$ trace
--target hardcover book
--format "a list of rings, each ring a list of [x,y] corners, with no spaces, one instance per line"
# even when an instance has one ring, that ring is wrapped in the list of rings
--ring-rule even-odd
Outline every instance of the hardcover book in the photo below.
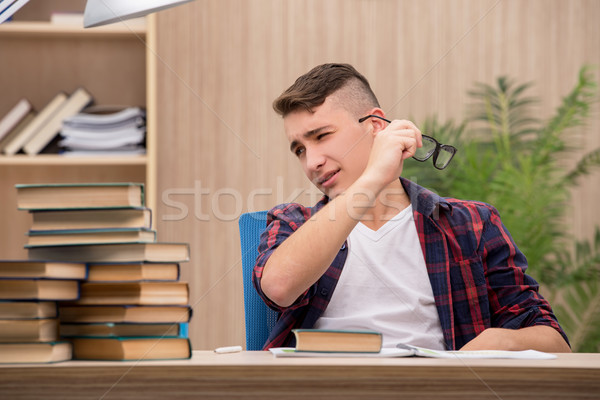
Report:
[[[151,210],[147,208],[110,208],[106,209],[78,209],[56,210],[36,210],[30,211],[33,221],[31,227],[31,231],[56,230],[83,229],[103,229],[126,228],[139,228],[152,229]]]
[[[101,208],[144,207],[144,185],[140,183],[56,183],[52,184],[17,184],[17,207],[22,210],[43,210],[72,208],[76,209],[93,208]]]
[[[51,363],[71,360],[72,356],[72,345],[68,342],[32,342],[28,343],[0,343],[0,363]]]
[[[0,279],[0,299],[7,300],[56,300],[76,300],[79,296],[79,281],[71,280],[36,279]]]
[[[86,278],[87,274],[87,268],[85,263],[45,262],[47,261],[23,260],[0,260],[0,278],[35,278],[58,279],[77,279],[82,280]]]
[[[63,324],[60,325],[60,335],[65,338],[84,337],[106,338],[111,337],[173,337],[188,338],[188,323],[103,323],[81,324]]]
[[[23,342],[54,341],[58,340],[58,325],[59,327],[58,319],[54,318],[49,318],[45,319],[34,319],[26,320],[0,319],[0,342]]]
[[[296,351],[324,352],[365,352],[376,353],[381,350],[382,342],[382,337],[381,333],[373,331],[349,330],[304,329],[293,329],[296,340]]]
[[[102,282],[81,282],[80,297],[75,303],[79,305],[118,305],[122,304],[143,305],[187,305],[189,298],[189,291],[187,283],[183,282],[112,282],[106,283]]]
[[[178,243],[157,242],[151,243],[107,244],[85,245],[54,246],[38,247],[28,249],[28,259],[38,259],[96,263],[117,262],[182,262],[189,261],[189,245],[186,243]]]
[[[9,300],[5,301],[0,301],[0,319],[26,319],[49,318],[53,318],[57,317],[58,313],[57,303],[53,301],[24,301]]]
[[[66,305],[61,304],[59,308],[60,312],[59,314],[61,323],[100,323],[104,322],[121,323],[166,323],[187,322],[191,319],[192,313],[192,309],[188,305],[182,306],[148,306],[126,305],[104,306],[88,306]]]
[[[15,136],[10,142],[6,143],[3,149],[4,153],[8,155],[14,155],[34,136],[39,129],[43,127],[47,120],[63,106],[67,100],[67,94],[60,92],[30,121],[30,123],[21,130],[18,136]]]
[[[92,96],[83,88],[79,88],[72,94],[71,94],[61,107],[55,111],[22,147],[26,154],[33,155],[40,153],[58,134],[64,119],[76,114],[92,102]]]
[[[175,281],[179,280],[180,270],[178,263],[114,263],[96,264],[92,263],[88,265],[88,282],[94,282],[111,281],[115,282],[138,281]]]
[[[111,228],[109,229],[85,229],[63,230],[52,230],[38,231],[30,230],[28,234],[28,240],[24,248],[30,248],[44,246],[75,245],[86,244],[109,244],[151,242],[156,241],[156,232],[148,229],[132,228]]]
[[[188,338],[76,338],[72,340],[74,359],[87,360],[106,360],[125,361],[148,360],[179,359],[186,359],[191,357],[191,347]]]

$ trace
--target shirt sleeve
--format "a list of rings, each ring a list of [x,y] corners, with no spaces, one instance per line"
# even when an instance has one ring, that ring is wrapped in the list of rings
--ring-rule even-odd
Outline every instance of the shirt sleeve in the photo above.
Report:
[[[310,217],[311,213],[310,209],[295,203],[291,203],[278,206],[270,210],[267,215],[267,228],[261,235],[258,250],[258,255],[253,272],[253,284],[259,295],[268,306],[276,311],[281,312],[301,307],[307,304],[316,290],[316,285],[314,285],[306,291],[291,305],[284,308],[279,306],[268,298],[261,289],[260,283],[265,265],[272,254],[276,249]]]
[[[526,274],[527,262],[525,255],[518,249],[506,227],[502,223],[496,208],[489,207],[491,212],[488,220],[484,224],[481,243],[483,243],[483,259],[485,266],[491,312],[491,320],[492,326],[512,329],[517,329],[530,326],[541,325],[550,326],[559,332],[568,344],[568,339],[558,322],[549,303],[539,292],[539,284],[530,276]]]

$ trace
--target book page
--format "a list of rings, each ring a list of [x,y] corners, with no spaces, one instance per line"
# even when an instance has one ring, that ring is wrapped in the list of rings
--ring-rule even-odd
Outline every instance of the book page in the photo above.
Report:
[[[553,354],[541,352],[533,350],[517,351],[490,350],[470,351],[447,351],[435,350],[414,346],[403,344],[398,344],[397,347],[406,350],[413,349],[416,356],[438,358],[472,359],[499,359],[503,358],[507,359],[555,359],[557,356]]]
[[[268,350],[276,357],[316,357],[337,358],[341,357],[346,358],[350,357],[354,358],[358,357],[363,358],[375,358],[398,357],[406,357],[414,355],[414,351],[412,350],[396,348],[382,348],[379,353],[351,352],[319,352],[297,351],[293,348],[279,347],[281,348],[272,348]]]

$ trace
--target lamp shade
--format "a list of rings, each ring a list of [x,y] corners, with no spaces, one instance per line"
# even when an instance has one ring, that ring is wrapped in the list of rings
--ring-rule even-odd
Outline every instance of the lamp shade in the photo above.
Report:
[[[87,0],[84,16],[84,27],[86,28],[113,23],[127,19],[139,17],[164,9],[192,1],[193,0]]]

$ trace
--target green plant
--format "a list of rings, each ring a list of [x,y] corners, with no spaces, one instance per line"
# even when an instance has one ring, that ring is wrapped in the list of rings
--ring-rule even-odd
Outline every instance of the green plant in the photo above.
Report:
[[[565,158],[578,148],[578,130],[572,128],[582,127],[596,98],[596,83],[589,68],[580,69],[577,83],[548,121],[541,121],[532,117],[535,98],[525,96],[531,84],[517,85],[506,77],[498,78],[495,86],[480,83],[469,93],[475,102],[470,106],[471,114],[464,123],[457,124],[451,121],[443,124],[430,117],[422,126],[422,130],[442,141],[455,145],[459,150],[450,166],[435,177],[432,169],[423,173],[424,167],[407,162],[403,176],[419,178],[417,182],[435,190],[442,195],[488,202],[498,209],[507,228],[528,260],[528,272],[541,283],[554,302],[561,302],[554,308],[559,320],[563,321],[568,335],[577,338],[572,349],[590,349],[597,345],[600,334],[600,294],[597,281],[600,268],[600,232],[593,246],[588,242],[577,243],[567,227],[566,212],[569,206],[570,190],[578,184],[578,178],[594,171],[600,164],[600,148],[592,150],[579,159],[571,170],[565,170]]]

